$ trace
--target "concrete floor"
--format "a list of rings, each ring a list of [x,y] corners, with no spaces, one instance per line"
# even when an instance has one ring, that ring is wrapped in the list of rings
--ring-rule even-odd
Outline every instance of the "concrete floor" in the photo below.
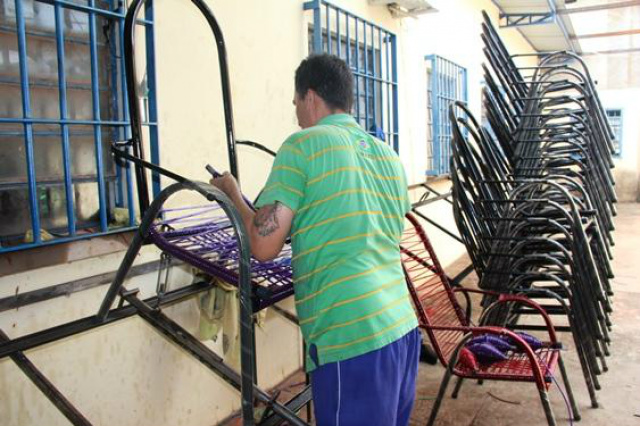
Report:
[[[640,204],[618,204],[618,215],[615,221],[616,226],[613,268],[616,276],[612,281],[615,294],[613,298],[614,306],[611,350],[611,354],[607,359],[609,371],[599,376],[601,388],[597,393],[600,408],[592,408],[576,354],[569,334],[561,333],[559,337],[566,349],[563,356],[582,418],[575,426],[640,426],[640,208]],[[546,426],[547,422],[541,405],[536,387],[533,383],[486,382],[481,386],[471,381],[465,382],[457,399],[450,398],[453,387],[452,380],[436,421],[436,426]],[[420,364],[416,400],[409,426],[425,426],[428,418],[445,369],[440,365]],[[558,426],[570,424],[567,408],[556,385],[550,387],[550,398]],[[301,390],[304,384],[304,375],[300,370],[277,387],[281,392],[279,399],[284,402]],[[470,263],[466,256],[447,268],[448,275],[453,276]],[[242,424],[237,415],[218,426],[234,426]],[[463,283],[467,287],[476,286],[475,274],[470,275]],[[561,323],[561,318],[555,317],[555,323]],[[564,386],[558,372],[558,382]],[[363,417],[363,426],[367,424]]]
[[[611,353],[607,360],[609,371],[599,376],[602,388],[597,394],[601,408],[592,408],[573,346],[569,334],[559,334],[567,349],[563,354],[582,419],[575,426],[615,425],[620,426],[640,426],[640,297],[640,204],[620,204],[618,208],[618,216],[616,220],[615,246],[613,266],[616,275],[612,282],[615,289]],[[463,386],[457,399],[450,399],[453,382],[438,414],[436,425],[445,426],[547,425],[535,385],[527,383],[487,382],[481,386],[468,380]],[[410,426],[425,425],[427,420],[444,371],[443,367],[421,364],[417,384],[417,398]],[[567,408],[557,387],[550,388],[550,396],[558,425],[569,424]],[[451,275],[468,263],[467,259],[462,259],[447,271]],[[471,277],[464,282],[465,287],[475,285]]]

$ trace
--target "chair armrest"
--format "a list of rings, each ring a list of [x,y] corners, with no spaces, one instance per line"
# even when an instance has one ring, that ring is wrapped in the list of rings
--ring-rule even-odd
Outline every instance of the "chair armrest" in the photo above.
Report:
[[[529,288],[522,288],[514,289],[513,294],[521,295],[530,299],[538,295],[543,295],[551,298],[557,301],[563,308],[567,315],[570,315],[570,308],[565,299],[557,294],[557,293],[550,290],[533,286]],[[571,291],[564,285],[562,286],[569,292]]]
[[[505,303],[516,302],[526,305],[536,311],[542,316],[549,334],[549,341],[553,344],[558,344],[555,328],[547,312],[537,303],[525,296],[514,294],[503,294],[498,294],[498,299],[486,308],[483,313],[480,322],[492,310]]]
[[[461,287],[451,289],[455,292],[473,293],[493,296],[497,297],[497,301],[493,302],[490,306],[486,308],[482,314],[483,318],[490,310],[494,309],[501,304],[511,302],[519,302],[527,305],[537,311],[542,316],[549,333],[549,342],[556,344],[557,342],[557,338],[553,324],[549,316],[541,306],[527,297],[522,295],[514,294],[502,293],[491,291],[476,289],[472,289]],[[470,316],[466,319],[470,320]]]

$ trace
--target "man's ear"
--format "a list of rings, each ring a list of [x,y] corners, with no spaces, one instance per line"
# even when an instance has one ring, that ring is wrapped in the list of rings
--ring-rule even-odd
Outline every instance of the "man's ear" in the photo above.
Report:
[[[316,99],[318,98],[318,94],[312,89],[308,89],[306,94],[304,98],[305,102],[315,103]]]

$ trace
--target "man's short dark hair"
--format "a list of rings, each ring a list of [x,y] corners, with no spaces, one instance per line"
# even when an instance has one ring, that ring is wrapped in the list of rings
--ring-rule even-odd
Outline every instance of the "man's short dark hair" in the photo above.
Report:
[[[326,103],[331,109],[340,109],[350,113],[353,102],[353,76],[349,68],[345,62],[335,55],[321,54],[314,54],[303,60],[297,69],[295,75],[295,89],[299,97],[304,97],[309,89],[314,90]]]

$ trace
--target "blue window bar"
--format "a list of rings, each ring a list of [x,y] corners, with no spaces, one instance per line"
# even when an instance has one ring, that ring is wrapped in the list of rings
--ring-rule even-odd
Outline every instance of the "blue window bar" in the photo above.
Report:
[[[390,143],[397,153],[399,146],[398,119],[398,97],[396,36],[387,30],[323,0],[315,0],[304,3],[304,10],[313,11],[313,23],[309,31],[309,52],[326,52],[340,57],[351,67],[355,80],[354,109],[352,113],[361,126],[372,134]]]
[[[452,135],[451,126],[448,115],[449,105],[455,101],[467,102],[467,69],[437,55],[425,56],[427,69],[427,90],[428,132],[427,150],[428,154],[428,168],[426,172],[426,176],[436,176],[445,175],[450,172],[450,161],[451,153],[450,142]]]
[[[126,4],[118,0],[0,0],[0,253],[93,237],[132,229],[136,223],[136,197],[132,172],[128,164],[116,164],[110,152],[111,142],[129,137],[123,52],[123,35]],[[153,11],[149,5],[140,23],[147,43],[145,89],[146,123],[153,162],[158,162],[158,150],[153,47]],[[160,182],[155,178],[153,191],[160,191]]]

